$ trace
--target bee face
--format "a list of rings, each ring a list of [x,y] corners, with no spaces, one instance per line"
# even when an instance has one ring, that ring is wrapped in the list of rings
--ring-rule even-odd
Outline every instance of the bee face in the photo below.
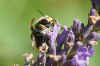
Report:
[[[36,21],[39,22],[43,22],[44,19],[46,22],[53,24],[52,23],[56,24],[56,20],[52,17],[48,16],[44,16],[40,18]]]
[[[43,34],[45,34],[49,31],[53,31],[52,30],[54,26],[57,22],[54,18],[47,16],[43,16],[45,17],[42,17],[38,20],[36,26],[35,24],[35,29],[38,31],[43,32]]]

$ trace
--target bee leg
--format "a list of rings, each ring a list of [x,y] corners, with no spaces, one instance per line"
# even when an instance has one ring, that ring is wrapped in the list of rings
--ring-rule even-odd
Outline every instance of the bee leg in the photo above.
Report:
[[[30,35],[32,42],[32,47],[34,47],[35,43],[35,38],[33,34],[34,33],[31,33],[31,37]]]
[[[44,44],[37,49],[42,53],[46,53],[48,49],[48,45],[46,44]]]
[[[32,40],[32,46],[33,48],[35,44],[35,40]]]

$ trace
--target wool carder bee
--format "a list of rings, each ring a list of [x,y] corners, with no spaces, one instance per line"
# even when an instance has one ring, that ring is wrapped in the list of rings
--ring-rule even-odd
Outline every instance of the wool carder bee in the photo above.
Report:
[[[44,52],[47,48],[48,50],[49,43],[49,39],[47,35],[47,34],[49,31],[53,31],[53,28],[56,23],[57,25],[57,21],[52,17],[46,16],[42,16],[44,17],[40,17],[37,21],[37,22],[33,27],[32,24],[34,20],[33,18],[32,22],[30,26],[32,33],[31,32],[31,37],[32,41],[35,41],[36,46],[39,50],[40,51]]]

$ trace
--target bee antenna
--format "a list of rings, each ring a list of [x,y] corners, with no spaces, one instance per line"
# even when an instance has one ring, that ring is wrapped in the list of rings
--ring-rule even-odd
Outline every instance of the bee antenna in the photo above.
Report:
[[[42,16],[46,16],[45,15],[41,10],[37,10],[39,14],[40,13]]]

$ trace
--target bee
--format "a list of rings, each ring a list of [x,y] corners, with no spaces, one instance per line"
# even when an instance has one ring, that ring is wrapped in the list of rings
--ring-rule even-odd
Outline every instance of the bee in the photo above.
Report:
[[[56,23],[57,25],[57,21],[52,17],[48,16],[44,16],[40,17],[37,21],[37,23],[33,26],[35,27],[32,26],[34,19],[32,21],[30,26],[31,32],[32,30],[31,37],[32,41],[36,41],[35,42],[37,49],[39,49],[39,51],[43,51],[42,52],[48,49],[49,44],[49,42],[50,44],[49,39],[47,35],[48,32],[53,31],[53,28]]]

